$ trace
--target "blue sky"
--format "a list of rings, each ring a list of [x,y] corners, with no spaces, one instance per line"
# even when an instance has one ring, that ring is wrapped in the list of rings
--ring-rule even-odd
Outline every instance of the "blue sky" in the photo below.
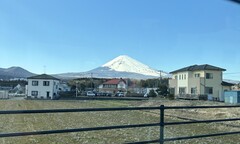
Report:
[[[13,66],[20,66],[34,73],[43,73],[46,65],[46,73],[80,72],[87,71],[102,65],[114,58],[120,55],[127,55],[153,68],[169,72],[183,67],[195,64],[209,64],[221,67],[227,69],[223,77],[225,78],[240,80],[240,5],[224,0],[198,0],[200,1],[186,0],[182,1],[176,0],[70,0],[0,0],[0,67],[5,68]]]

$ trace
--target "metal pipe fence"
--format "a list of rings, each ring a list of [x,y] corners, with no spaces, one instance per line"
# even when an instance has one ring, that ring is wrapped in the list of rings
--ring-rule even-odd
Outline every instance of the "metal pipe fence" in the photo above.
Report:
[[[153,143],[157,143],[164,144],[164,142],[172,141],[185,140],[210,137],[227,135],[240,134],[240,131],[232,132],[226,132],[211,134],[205,134],[192,136],[188,136],[169,138],[165,138],[164,136],[164,132],[165,126],[184,125],[202,123],[211,123],[231,121],[239,121],[240,119],[240,118],[219,119],[211,120],[195,120],[176,122],[165,122],[165,110],[188,109],[210,109],[215,108],[219,109],[224,108],[239,108],[240,106],[235,105],[233,106],[166,106],[162,105],[159,107],[132,107],[122,108],[124,107],[116,108],[96,108],[74,109],[62,109],[40,110],[18,110],[0,111],[0,115],[19,114],[32,114],[55,113],[61,113],[84,112],[92,112],[107,111],[105,112],[112,111],[120,111],[153,110],[159,110],[160,113],[159,118],[159,122],[157,123],[137,124],[125,125],[105,126],[101,127],[79,128],[69,129],[53,130],[39,131],[27,132],[5,133],[0,133],[0,138],[7,137],[14,137],[34,135],[44,135],[53,134],[68,133],[75,132],[98,131],[104,130],[125,129],[132,128],[153,127],[158,126],[160,134],[158,139],[145,141],[135,142],[131,142],[127,144]]]

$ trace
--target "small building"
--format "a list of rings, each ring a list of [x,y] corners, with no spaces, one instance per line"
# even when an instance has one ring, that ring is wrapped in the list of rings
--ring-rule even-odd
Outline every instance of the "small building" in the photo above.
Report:
[[[9,95],[8,90],[0,90],[0,99],[8,99],[9,97]]]
[[[28,85],[26,87],[27,90],[26,91],[27,98],[31,98],[46,99],[54,99],[58,97],[59,95],[59,86],[60,80],[52,76],[45,74],[41,74],[43,75],[39,75],[30,77],[27,78],[28,82]]]
[[[234,84],[229,82],[223,81],[222,80],[223,91],[228,91],[235,90],[233,88]]]
[[[234,83],[233,85],[233,83],[225,82],[227,81],[222,81],[222,84],[223,94],[220,96],[219,101],[224,102],[225,100],[225,93],[224,92],[233,90]]]
[[[237,104],[240,103],[240,91],[225,91],[224,93],[225,103],[233,104]]]
[[[7,86],[0,86],[0,99],[9,99],[10,98],[9,94],[9,90],[10,91],[14,88]]]
[[[232,80],[224,79],[224,83],[225,82],[232,84],[231,89],[232,90],[236,91],[240,90],[240,81],[234,80]]]
[[[127,84],[125,80],[123,79],[112,79],[108,81],[103,83],[103,84],[99,86],[99,92],[106,92],[114,94],[120,91],[121,92],[127,92]]]

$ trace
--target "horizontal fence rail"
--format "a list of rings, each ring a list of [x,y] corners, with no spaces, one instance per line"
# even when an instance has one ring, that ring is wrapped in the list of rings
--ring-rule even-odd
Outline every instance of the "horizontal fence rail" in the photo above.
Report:
[[[59,109],[43,110],[16,110],[4,111],[0,111],[0,114],[32,114],[37,113],[35,114],[39,113],[37,114],[44,113],[61,113],[78,112],[91,112],[108,111],[121,111],[132,110],[130,111],[135,110],[159,110],[159,107],[120,107],[118,108],[92,108],[76,109]]]
[[[64,133],[79,132],[93,131],[106,130],[120,129],[133,128],[137,128],[146,127],[159,126],[159,123],[153,123],[151,124],[144,124],[128,125],[112,126],[101,127],[85,128],[72,129],[58,130],[41,131],[29,132],[16,133],[12,133],[0,134],[0,137],[11,137],[24,136],[35,135],[39,135],[56,134]]]
[[[230,105],[228,106],[164,106],[164,109],[206,109],[219,108],[217,109],[222,108],[240,108],[240,105]]]
[[[141,124],[121,125],[97,127],[83,128],[64,129],[60,130],[53,130],[39,131],[27,132],[5,133],[0,133],[0,138],[7,137],[14,137],[34,135],[44,135],[53,134],[68,133],[75,132],[98,131],[103,130],[126,129],[131,128],[152,127],[159,126],[159,130],[160,134],[158,139],[138,142],[130,142],[127,144],[132,144],[153,143],[157,143],[164,144],[164,142],[172,141],[185,140],[210,137],[227,135],[240,134],[240,131],[232,132],[225,132],[213,134],[205,134],[192,136],[188,136],[171,138],[164,138],[164,130],[165,126],[185,125],[189,124],[206,123],[212,123],[232,121],[239,121],[240,119],[240,118],[219,119],[211,120],[195,120],[176,122],[165,122],[164,119],[165,114],[165,110],[188,109],[210,109],[214,108],[218,109],[225,108],[240,108],[240,106],[239,105],[227,106],[166,106],[162,105],[159,107],[128,107],[106,108],[95,108],[73,109],[61,109],[39,110],[16,110],[4,111],[0,111],[0,115],[21,114],[33,114],[56,113],[61,113],[84,112],[98,112],[103,111],[101,112],[118,111],[124,111],[147,110],[159,110],[160,115],[159,116],[159,122],[157,123]]]
[[[206,123],[221,122],[232,121],[236,121],[240,120],[240,118],[234,118],[232,119],[223,119],[209,120],[197,120],[193,121],[179,122],[165,122],[164,124],[165,126],[170,125],[176,125],[191,124],[202,123]]]

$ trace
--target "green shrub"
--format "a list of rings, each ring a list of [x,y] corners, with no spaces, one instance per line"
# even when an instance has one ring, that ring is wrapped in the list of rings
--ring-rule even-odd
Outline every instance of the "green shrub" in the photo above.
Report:
[[[174,100],[175,98],[173,94],[170,94],[166,97],[170,100]]]
[[[156,97],[158,95],[156,93],[153,89],[149,91],[148,97]]]

